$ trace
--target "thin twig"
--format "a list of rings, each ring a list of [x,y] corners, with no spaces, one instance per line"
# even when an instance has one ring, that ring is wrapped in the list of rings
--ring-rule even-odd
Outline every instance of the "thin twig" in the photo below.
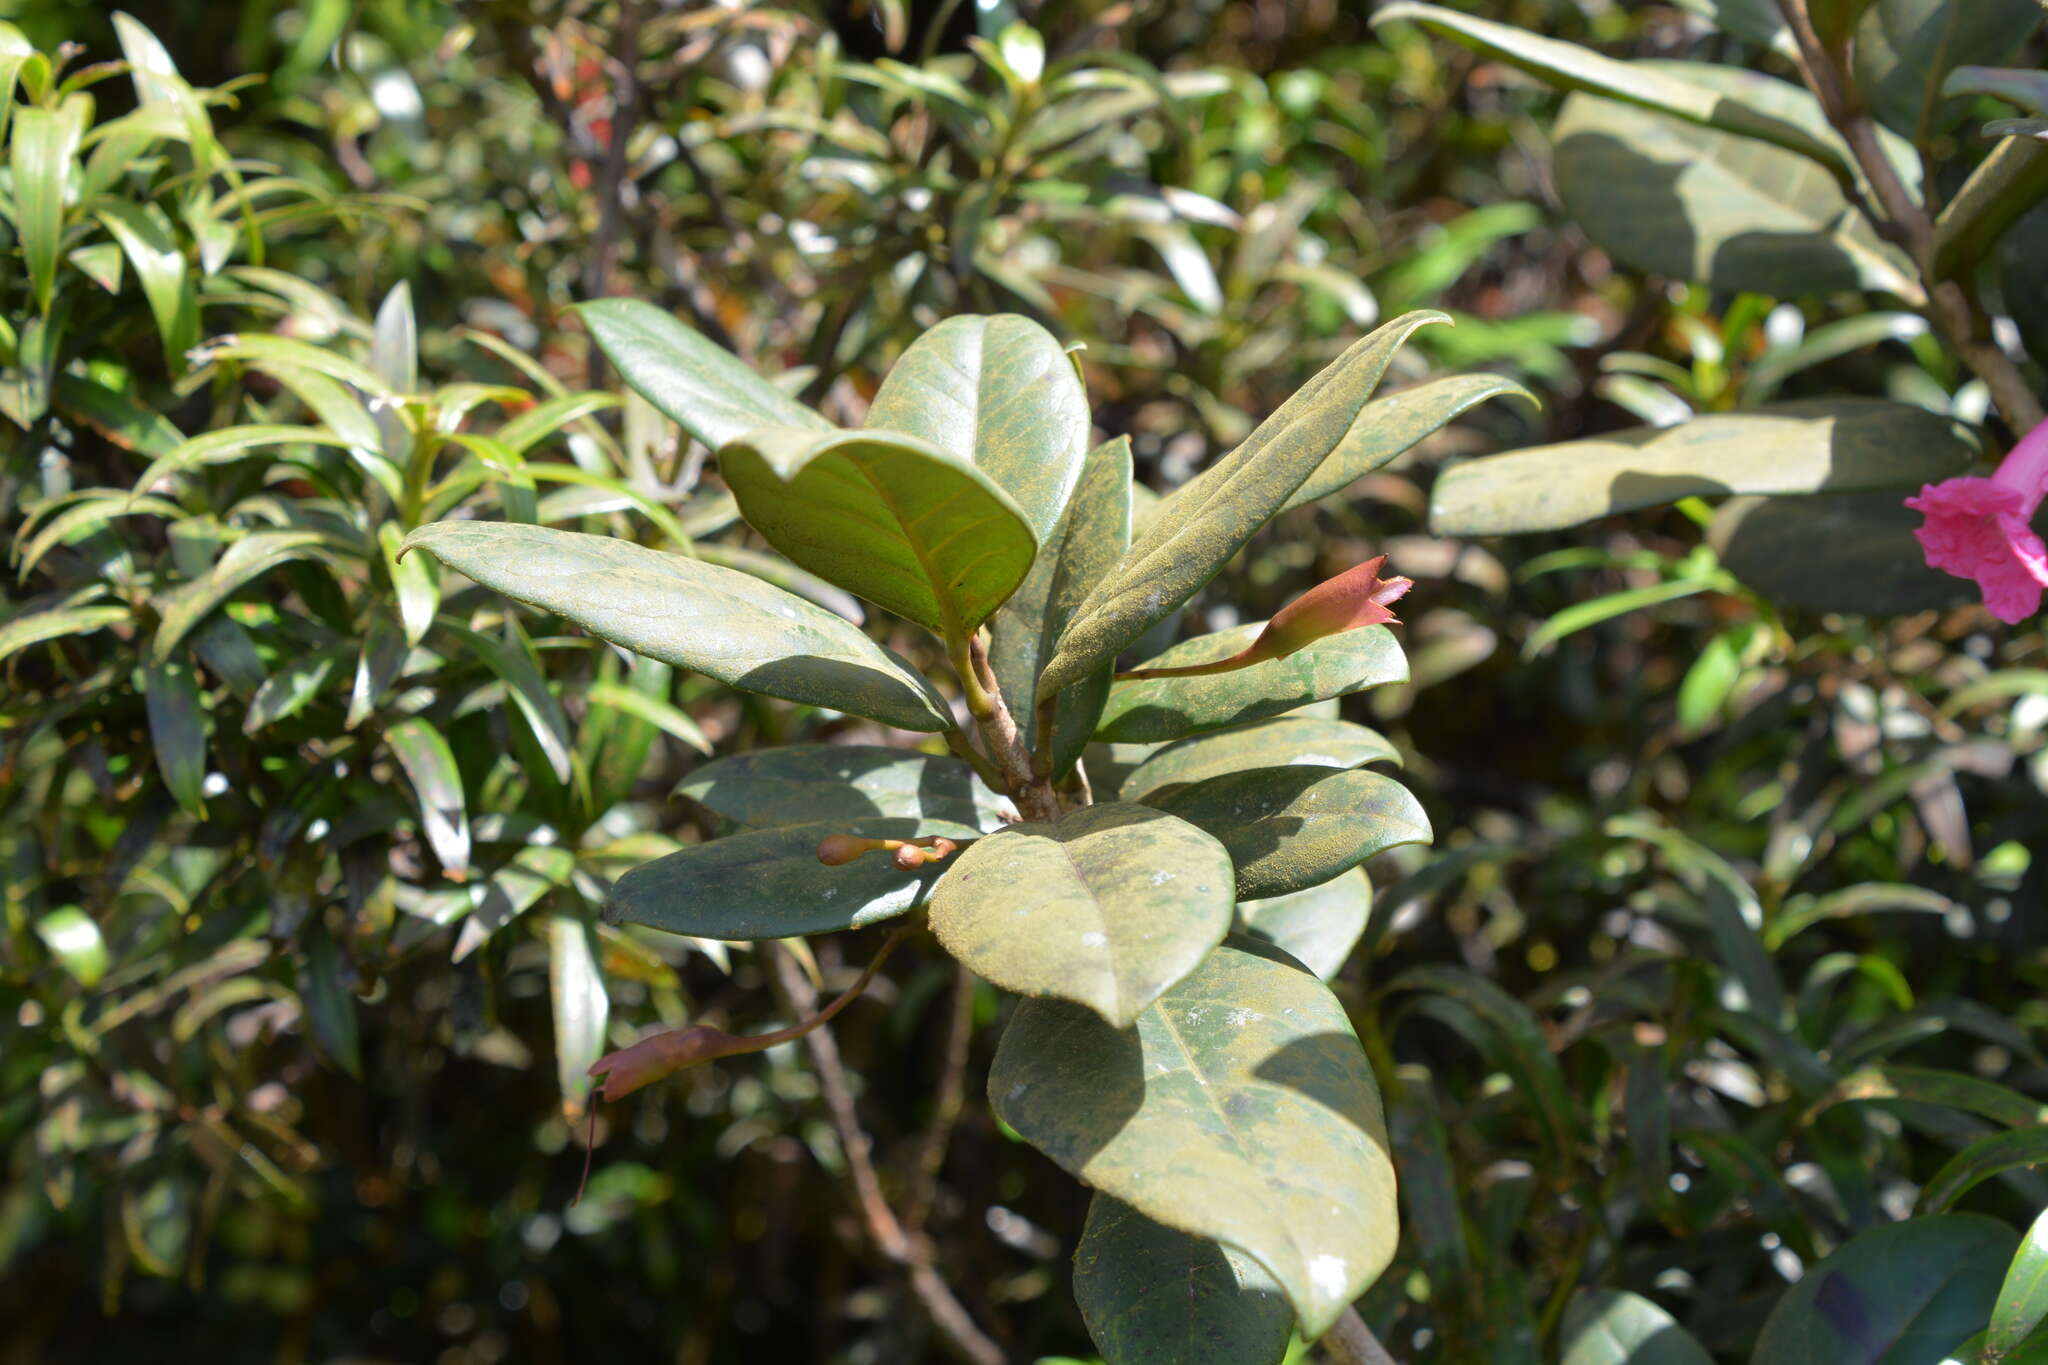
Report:
[[[921,1146],[909,1202],[903,1220],[913,1234],[922,1229],[930,1214],[952,1135],[964,1108],[966,1072],[972,1037],[976,977],[963,966],[955,966],[943,1057],[932,1117]]]
[[[820,1089],[847,1160],[846,1179],[872,1243],[884,1258],[905,1270],[911,1290],[951,1356],[967,1365],[1007,1365],[1002,1349],[977,1325],[934,1265],[929,1244],[909,1234],[884,1196],[872,1157],[873,1141],[862,1127],[833,1032],[825,1027],[806,1034],[803,1040],[819,1079]],[[800,1017],[816,1012],[817,994],[787,949],[777,944],[771,951],[775,980],[789,1010]]]
[[[1353,1307],[1347,1307],[1332,1327],[1320,1340],[1321,1347],[1337,1365],[1397,1365],[1396,1361],[1379,1342]]]

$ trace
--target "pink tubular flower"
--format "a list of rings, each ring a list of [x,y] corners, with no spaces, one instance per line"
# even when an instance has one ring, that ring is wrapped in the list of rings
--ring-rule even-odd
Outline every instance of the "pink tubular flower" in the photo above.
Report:
[[[1905,499],[1905,505],[1923,513],[1926,522],[1915,532],[1929,566],[1979,583],[1987,608],[2007,625],[2020,623],[2040,611],[2044,586],[2048,586],[2048,549],[2029,524],[2048,491],[2048,422],[2025,435],[1991,477],[1961,476],[1925,486],[1918,496]]]

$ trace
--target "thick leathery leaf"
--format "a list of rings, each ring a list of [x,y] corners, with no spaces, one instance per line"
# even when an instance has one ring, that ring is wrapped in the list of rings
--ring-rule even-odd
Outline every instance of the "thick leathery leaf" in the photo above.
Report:
[[[1273,717],[1309,704],[1409,678],[1407,660],[1396,638],[1387,627],[1368,627],[1323,638],[1287,656],[1221,674],[1114,682],[1093,738],[1118,742],[1164,742]],[[1178,667],[1228,658],[1253,643],[1264,623],[1251,623],[1181,643],[1144,662],[1144,668]]]
[[[1167,497],[1137,542],[1075,612],[1039,682],[1038,696],[1048,696],[1097,670],[1195,594],[1285,504],[1346,437],[1401,345],[1421,326],[1450,320],[1444,314],[1421,310],[1391,321],[1358,342],[1301,388],[1226,457]]]
[[[1732,499],[1718,510],[1709,528],[1709,540],[1725,568],[1747,586],[1779,602],[1814,610],[1886,614],[1953,606],[1976,597],[1975,584],[1928,567],[1913,531],[1923,522],[1920,513],[1903,506],[1896,492],[1804,497]]]
[[[1231,862],[1220,842],[1191,824],[1147,806],[1107,803],[1080,808],[1051,823],[1018,823],[988,836],[957,855],[931,895],[930,923],[941,944],[964,965],[1003,989],[1029,996],[1048,996],[1084,1004],[1118,1027],[1130,1026],[1138,1012],[1197,965],[1230,929],[1234,899]]]
[[[1430,529],[1446,535],[1504,534],[1564,528],[1610,514],[1673,502],[1690,495],[1843,493],[1895,488],[1910,491],[1966,470],[1979,453],[1977,443],[1966,425],[1916,406],[1873,399],[1843,398],[1777,403],[1752,412],[1703,415],[1669,428],[1641,427],[1454,464],[1439,476],[1431,498]]]
[[[1018,587],[1032,563],[1037,547],[1026,516],[993,479],[965,459],[916,438],[889,432],[821,432],[797,428],[761,428],[720,448],[720,467],[745,519],[787,558],[829,581],[948,638],[974,630]]]
[[[1540,400],[1522,385],[1499,375],[1478,374],[1441,377],[1371,401],[1337,447],[1284,505],[1282,511],[1294,510],[1339,492],[1366,475],[1370,474],[1483,402],[1498,397],[1516,397],[1540,408]]]
[[[1363,868],[1355,868],[1327,882],[1276,898],[1242,902],[1237,907],[1236,923],[1240,931],[1280,947],[1326,980],[1334,977],[1365,930],[1372,907],[1372,886]]]
[[[1069,1002],[1037,999],[1023,1001],[1002,1037],[988,1083],[991,1101],[1002,1120],[1069,1173],[1167,1227],[1228,1243],[1254,1257],[1280,1282],[1308,1337],[1319,1335],[1388,1264],[1398,1238],[1395,1188],[1381,1103],[1371,1070],[1340,1003],[1314,975],[1278,950],[1254,940],[1233,938],[1140,1015],[1134,1029],[1115,1030],[1092,1011]]]
[[[938,819],[987,831],[998,829],[1016,813],[1009,800],[991,791],[966,763],[954,758],[880,746],[828,745],[789,745],[729,756],[694,769],[675,791],[741,828],[769,828],[793,824],[881,817]]]
[[[206,730],[207,713],[196,673],[189,661],[179,658],[148,666],[142,670],[149,731],[157,765],[166,787],[181,807],[196,818],[205,818],[203,786],[206,774],[207,742]]]
[[[1071,360],[1050,333],[1027,317],[962,315],[949,318],[919,337],[893,366],[876,393],[865,420],[866,429],[905,433],[971,462],[1011,496],[1039,544],[1048,544],[1064,515],[1088,450],[1089,418],[1086,396]]]
[[[698,440],[715,449],[762,426],[805,427],[828,432],[833,425],[786,394],[735,357],[660,308],[639,299],[602,299],[580,305],[575,311],[626,383]]]
[[[420,527],[407,537],[406,548],[426,549],[454,570],[507,596],[566,617],[595,634],[653,659],[705,673],[734,687],[864,716],[910,730],[937,731],[952,724],[945,703],[918,674],[842,618],[746,574],[663,553],[612,538],[511,523],[441,522]]]
[[[1718,290],[1746,290],[1795,297],[1869,288],[1911,297],[1919,293],[1909,263],[1853,209],[1836,181],[1808,159],[1776,147],[1584,94],[1569,97],[1553,128],[1553,170],[1560,198],[1592,238],[1621,261],[1640,270],[1709,283]],[[1817,104],[1804,90],[1759,73],[1704,64],[1659,62],[1654,65],[1786,117],[1824,128]]]
[[[1034,562],[1023,583],[991,620],[990,662],[1028,748],[1037,745],[1037,710],[1031,704],[1040,672],[1053,655],[1059,635],[1088,593],[1092,592],[1130,546],[1132,502],[1132,457],[1128,437],[1118,437],[1095,448],[1086,458],[1063,519]],[[1054,776],[1068,772],[1093,733],[1110,686],[1110,664],[1059,692],[1055,722]]]
[[[1081,1240],[1074,1254],[1074,1297],[1091,1335],[1109,1365],[1278,1365],[1287,1353],[1295,1315],[1279,1285],[1257,1260],[1230,1246],[1160,1225],[1111,1195],[1097,1193],[1092,1199]]]
[[[1149,802],[1210,832],[1224,844],[1236,869],[1238,900],[1259,900],[1290,894],[1327,881],[1391,847],[1431,840],[1429,821],[1413,795],[1393,779],[1367,771],[1291,766],[1261,768],[1227,774],[1185,787]]]
[[[1581,1289],[1570,1302],[1564,1316],[1560,1339],[1562,1350],[1561,1365],[1712,1365],[1712,1358],[1667,1312],[1648,1300],[1627,1291],[1608,1289]]]
[[[1398,752],[1385,737],[1366,727],[1335,719],[1290,716],[1197,736],[1163,747],[1146,758],[1123,782],[1119,790],[1120,800],[1137,801],[1168,795],[1182,787],[1228,773],[1255,768],[1296,765],[1353,768],[1380,761],[1399,762]]]
[[[1880,1365],[1935,1365],[1982,1327],[1991,1312],[2018,1236],[2003,1222],[1981,1215],[1952,1213],[1881,1225],[1850,1239],[1785,1291],[1767,1319],[1752,1358],[1752,1365]]]
[[[897,916],[925,902],[945,863],[930,863],[910,872],[900,869],[885,852],[870,853],[842,866],[827,867],[817,859],[818,844],[830,835],[898,839],[939,835],[963,842],[977,838],[978,830],[939,819],[878,818],[837,820],[748,831],[683,849],[631,870],[616,882],[604,914],[612,922],[636,923],[679,934],[733,941],[781,938],[853,928]]]

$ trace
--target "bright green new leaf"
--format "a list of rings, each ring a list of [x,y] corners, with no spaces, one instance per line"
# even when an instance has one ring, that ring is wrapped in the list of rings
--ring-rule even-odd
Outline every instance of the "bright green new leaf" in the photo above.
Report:
[[[1234,900],[1231,862],[1221,843],[1193,825],[1146,806],[1106,803],[1076,809],[1053,823],[1018,823],[993,833],[956,855],[931,895],[930,926],[946,950],[977,974],[1008,991],[1084,1003],[1116,1027],[1128,1027],[1144,1007],[1199,964],[1230,929]]]
[[[1258,900],[1289,894],[1330,880],[1390,847],[1431,840],[1430,823],[1416,799],[1396,781],[1376,773],[1315,766],[1263,767],[1212,778],[1151,799],[1151,803],[1208,831],[1224,844],[1236,869],[1238,900]]]
[[[1373,626],[1327,636],[1291,654],[1226,673],[1120,681],[1113,684],[1094,738],[1119,742],[1163,742],[1277,716],[1309,704],[1409,679],[1407,660],[1389,627]],[[1195,665],[1231,657],[1253,642],[1265,624],[1256,622],[1179,643],[1144,663],[1146,669]]]
[[[103,977],[112,960],[98,923],[77,905],[67,905],[39,916],[35,922],[35,931],[45,948],[80,985],[90,989]]]
[[[989,1095],[999,1117],[1069,1173],[1166,1227],[1233,1245],[1258,1260],[1282,1286],[1308,1337],[1319,1335],[1388,1264],[1398,1240],[1395,1185],[1378,1088],[1344,1010],[1321,981],[1278,950],[1252,940],[1232,939],[1140,1015],[1135,1028],[1116,1030],[1089,1009],[1063,1001],[1031,999],[1020,1005],[1003,1036],[990,1074]]]
[[[386,521],[378,526],[378,539],[396,597],[401,622],[407,643],[417,646],[431,626],[439,608],[440,594],[434,561],[427,556],[405,557],[400,554],[404,534],[395,523]]]
[[[638,299],[603,299],[580,305],[575,311],[625,382],[691,435],[713,450],[762,427],[792,427],[831,432],[832,424],[793,399],[735,357],[660,308]]]
[[[956,758],[881,746],[853,745],[786,745],[725,757],[692,770],[674,792],[739,827],[760,829],[795,824],[883,817],[941,820],[986,831],[999,829],[1017,814],[1009,800],[991,791],[967,764]]]
[[[13,173],[13,216],[39,314],[49,316],[63,237],[65,187],[83,131],[83,110],[72,104],[58,109],[25,106],[16,113],[10,145],[10,163]]]
[[[1169,795],[1185,786],[1225,774],[1255,768],[1298,765],[1351,769],[1379,761],[1400,762],[1398,752],[1385,737],[1366,727],[1335,719],[1290,716],[1200,735],[1157,749],[1123,780],[1118,795],[1122,801],[1144,801]]]
[[[1364,869],[1355,868],[1327,882],[1275,898],[1240,902],[1235,919],[1239,930],[1281,948],[1327,981],[1337,974],[1362,935],[1370,917],[1373,891]]]
[[[1280,1286],[1258,1261],[1233,1247],[1164,1226],[1110,1195],[1095,1194],[1074,1259],[1073,1295],[1097,1348],[1116,1365],[1278,1365],[1287,1353],[1295,1318]]]

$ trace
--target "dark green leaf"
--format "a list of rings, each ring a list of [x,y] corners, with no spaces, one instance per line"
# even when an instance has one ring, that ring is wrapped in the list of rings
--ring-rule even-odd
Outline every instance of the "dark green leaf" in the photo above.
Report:
[[[206,733],[207,713],[196,673],[191,664],[182,658],[149,665],[142,670],[150,734],[158,768],[166,786],[179,805],[196,818],[205,818],[203,785],[206,777],[207,742]]]
[[[326,649],[297,654],[283,662],[277,671],[268,677],[252,698],[243,722],[244,734],[253,734],[266,726],[295,714],[322,693],[334,672],[347,658],[344,647],[336,646]]]
[[[1399,763],[1399,754],[1385,737],[1366,727],[1340,720],[1290,716],[1196,736],[1156,750],[1125,778],[1119,790],[1120,800],[1139,801],[1166,796],[1185,785],[1252,768],[1296,765],[1347,769],[1383,761]]]
[[[1712,1358],[1667,1312],[1648,1300],[1626,1291],[1607,1289],[1583,1289],[1576,1294],[1567,1307],[1560,1336],[1562,1347],[1561,1365],[1712,1365]]]
[[[698,803],[739,827],[760,828],[825,821],[886,817],[941,820],[986,831],[999,829],[1016,814],[1009,800],[991,791],[964,762],[954,758],[880,746],[846,745],[787,745],[726,757],[693,770],[676,789],[676,794]]]
[[[1236,909],[1239,930],[1280,947],[1326,980],[1336,976],[1366,927],[1371,908],[1372,886],[1363,869],[1353,869],[1329,881],[1291,894],[1264,900],[1241,902]]]
[[[1959,114],[1964,106],[1944,101],[1941,91],[1948,73],[1958,65],[2009,65],[2044,18],[2039,0],[1972,0],[1958,5],[1945,0],[1877,0],[1855,30],[1851,69],[1857,87],[1877,115],[1889,128],[1915,139],[1950,125],[1949,109]]]
[[[1541,402],[1524,386],[1496,374],[1453,375],[1429,381],[1371,401],[1336,448],[1286,503],[1281,511],[1294,510],[1341,491],[1359,479],[1376,470],[1480,404],[1498,397],[1517,397],[1538,408]]]
[[[2010,1263],[1991,1316],[1985,1344],[1994,1352],[2009,1353],[2025,1341],[2048,1316],[2048,1212],[2043,1212],[2034,1221]]]
[[[1309,704],[1409,679],[1407,660],[1396,638],[1386,626],[1367,626],[1324,637],[1284,657],[1217,674],[1120,681],[1113,685],[1094,738],[1119,742],[1163,742],[1277,716]],[[1143,663],[1144,668],[1177,667],[1226,659],[1248,647],[1264,627],[1262,621],[1182,642]]]
[[[1326,882],[1390,847],[1431,840],[1429,821],[1414,797],[1394,780],[1373,772],[1290,766],[1253,769],[1212,778],[1155,799],[1151,803],[1209,832],[1224,844],[1236,869],[1238,900],[1259,900],[1284,895]]]
[[[339,947],[325,928],[316,924],[305,937],[305,956],[299,967],[298,989],[313,1036],[320,1049],[349,1075],[361,1079],[359,1031],[354,995],[344,980],[345,967]]]
[[[1780,603],[1814,610],[1887,614],[1947,607],[1972,598],[1976,590],[1969,582],[1929,568],[1913,532],[1922,522],[1921,514],[1903,506],[1897,493],[1734,499],[1721,506],[1709,528],[1709,539],[1725,568],[1748,587]]]
[[[2048,1165],[2048,1123],[1991,1135],[1972,1144],[1943,1165],[1922,1188],[1917,1208],[1926,1213],[1941,1214],[1953,1208],[1959,1199],[1982,1182],[2009,1171]]]
[[[1295,1316],[1280,1286],[1260,1263],[1232,1247],[1165,1227],[1111,1196],[1098,1193],[1092,1200],[1080,1244],[1075,1252],[1074,1297],[1089,1331],[1109,1365],[1277,1365],[1287,1353]]]

